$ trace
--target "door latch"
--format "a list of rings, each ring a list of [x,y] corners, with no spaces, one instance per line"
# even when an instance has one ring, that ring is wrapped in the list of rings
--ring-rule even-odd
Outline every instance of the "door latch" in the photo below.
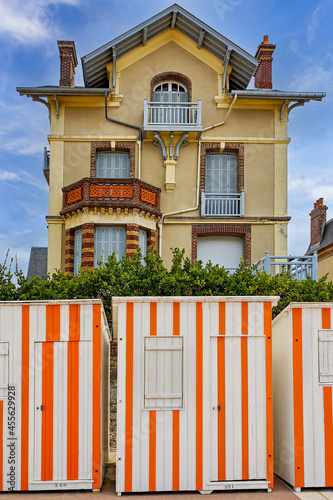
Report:
[[[220,411],[221,410],[221,406],[219,405],[217,406],[213,406],[213,410],[217,410]]]

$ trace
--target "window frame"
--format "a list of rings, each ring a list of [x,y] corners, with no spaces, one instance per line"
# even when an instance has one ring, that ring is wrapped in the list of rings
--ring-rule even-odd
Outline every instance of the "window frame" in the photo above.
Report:
[[[94,232],[94,268],[98,268],[98,262],[102,257],[102,263],[105,263],[110,255],[116,254],[118,262],[126,252],[126,226],[114,225],[110,226],[106,225],[95,225]],[[123,242],[117,241],[116,242],[119,246],[118,251],[119,255],[117,255],[117,249],[115,252],[112,247],[113,241],[112,233],[120,230],[119,234],[123,234]],[[104,253],[102,250],[99,256],[97,251],[99,242],[102,246],[106,243],[110,244],[109,245],[110,249],[109,253]],[[108,230],[109,234],[108,242],[105,239],[100,242],[98,240],[98,232]],[[121,249],[123,251],[121,254]]]
[[[205,176],[205,193],[210,194],[238,194],[238,174],[237,155],[234,153],[209,153],[206,155]],[[217,163],[216,159],[218,159],[218,169],[213,165]],[[225,171],[226,180],[223,179]],[[218,185],[216,186],[216,180],[218,181]],[[231,179],[233,175],[235,179]],[[216,171],[218,171],[216,176]],[[226,186],[224,187],[225,182]]]
[[[130,179],[130,157],[129,153],[123,152],[98,152],[96,159],[96,178],[101,179]],[[110,157],[110,166],[107,164]],[[110,170],[110,175],[108,175],[108,170]],[[99,164],[103,161],[103,165]],[[118,166],[116,164],[118,159]],[[101,176],[101,169],[103,174]],[[119,172],[115,173],[117,169]],[[123,163],[123,165],[120,164]]]

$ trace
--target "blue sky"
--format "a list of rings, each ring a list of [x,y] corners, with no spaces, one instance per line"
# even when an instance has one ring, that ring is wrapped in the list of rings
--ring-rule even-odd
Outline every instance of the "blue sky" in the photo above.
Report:
[[[57,39],[74,40],[79,60],[83,56],[169,6],[172,2],[161,0],[150,1],[60,0],[0,0],[0,214],[2,222],[0,230],[0,262],[3,262],[8,248],[11,256],[17,255],[19,267],[26,273],[31,246],[47,246],[47,231],[45,217],[48,212],[48,186],[42,172],[44,146],[48,146],[49,121],[46,107],[18,94],[15,89],[20,86],[59,85],[59,61]],[[180,0],[179,4],[206,23],[253,55],[265,34],[269,34],[269,42],[276,44],[273,66],[273,87],[280,90],[328,92],[323,102],[311,102],[291,111],[288,132],[291,142],[289,146],[289,214],[292,218],[289,227],[289,254],[304,254],[309,242],[309,213],[316,199],[323,196],[328,208],[328,219],[333,217],[333,179],[331,174],[333,165],[333,100],[332,96],[333,72],[333,37],[332,32],[333,4],[332,0]],[[83,85],[81,66],[80,62],[76,74],[76,85]]]

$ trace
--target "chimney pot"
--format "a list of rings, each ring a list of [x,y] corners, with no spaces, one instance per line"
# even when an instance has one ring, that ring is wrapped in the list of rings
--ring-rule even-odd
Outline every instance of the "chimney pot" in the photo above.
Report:
[[[273,59],[272,56],[276,46],[277,45],[269,44],[268,39],[268,35],[264,35],[263,42],[259,45],[255,56],[259,61],[258,65],[254,73],[255,79],[255,87],[259,88],[272,89],[272,63]]]
[[[74,41],[58,41],[58,45],[60,58],[60,77],[59,86],[74,87],[74,80],[75,68],[78,64],[76,52],[75,45]]]

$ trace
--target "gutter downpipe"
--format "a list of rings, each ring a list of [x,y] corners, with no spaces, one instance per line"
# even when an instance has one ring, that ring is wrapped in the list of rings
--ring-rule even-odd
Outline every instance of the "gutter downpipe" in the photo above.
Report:
[[[139,139],[135,142],[138,144],[139,148],[139,154],[138,163],[139,161],[138,170],[138,177],[140,180],[141,174],[141,147],[143,136],[142,128],[138,126],[124,122],[110,118],[107,115],[107,98],[108,94],[109,93],[105,92],[105,117],[108,121],[122,125],[132,128],[133,128],[139,131]]]
[[[196,210],[199,208],[199,204],[200,182],[200,162],[201,142],[201,138],[200,136],[198,143],[198,152],[197,171],[197,175],[196,198],[196,206],[191,208],[181,210],[173,212],[163,214],[160,220],[157,225],[158,225],[159,231],[159,255],[161,258],[162,254],[162,231],[163,227],[164,219],[167,216],[173,215],[180,214]]]
[[[208,130],[212,129],[218,126],[224,125],[237,99],[237,94],[235,94],[234,98],[223,121],[213,125],[206,127],[201,131],[204,132]]]

